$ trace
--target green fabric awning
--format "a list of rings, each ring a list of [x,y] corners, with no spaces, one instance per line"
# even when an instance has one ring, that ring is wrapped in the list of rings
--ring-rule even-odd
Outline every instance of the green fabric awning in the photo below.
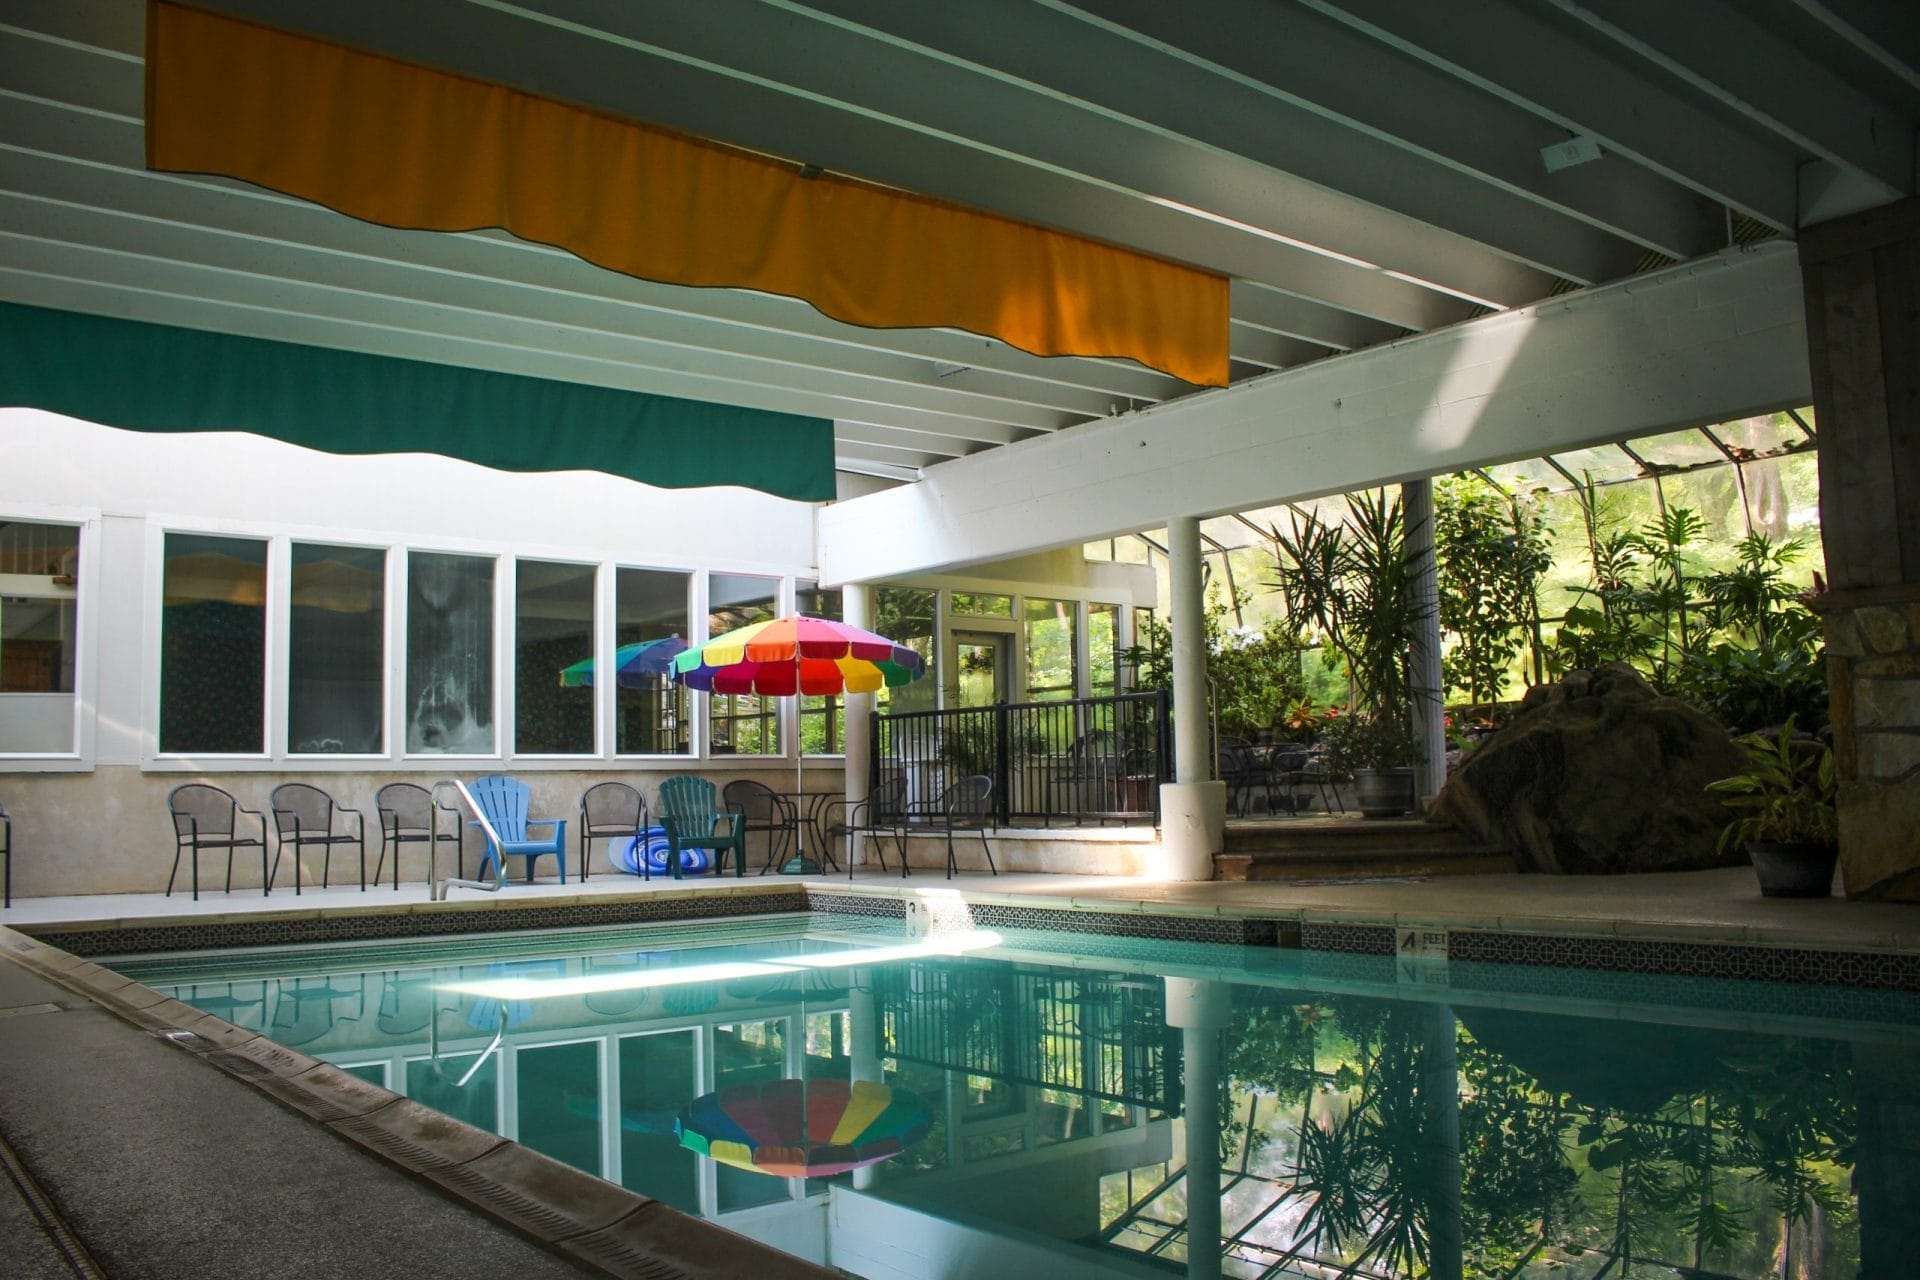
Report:
[[[0,405],[37,408],[120,428],[158,432],[244,431],[339,455],[426,451],[510,471],[596,470],[668,489],[732,484],[799,501],[827,501],[835,496],[833,425],[821,419],[0,302]]]

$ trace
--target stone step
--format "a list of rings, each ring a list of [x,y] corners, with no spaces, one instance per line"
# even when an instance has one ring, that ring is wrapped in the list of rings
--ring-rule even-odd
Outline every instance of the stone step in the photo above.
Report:
[[[1224,852],[1214,858],[1216,878],[1226,880],[1363,879],[1511,872],[1514,861],[1506,850],[1481,844],[1462,831],[1416,819],[1366,819],[1338,816],[1326,818],[1228,824]]]
[[[1513,858],[1503,850],[1478,851],[1357,853],[1222,853],[1214,857],[1215,879],[1225,881],[1355,880],[1452,875],[1482,875],[1514,871]]]

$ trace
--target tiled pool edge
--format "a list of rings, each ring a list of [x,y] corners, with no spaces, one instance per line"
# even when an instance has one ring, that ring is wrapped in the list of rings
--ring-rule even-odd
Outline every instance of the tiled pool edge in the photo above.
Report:
[[[245,1084],[405,1175],[430,1183],[457,1206],[489,1218],[588,1271],[623,1280],[658,1280],[665,1276],[720,1280],[751,1273],[762,1280],[825,1280],[835,1274],[542,1155],[511,1140],[464,1123],[140,984],[108,969],[15,930],[0,925],[0,957]]]
[[[981,928],[1026,928],[1128,939],[1294,948],[1323,952],[1389,956],[1399,953],[1398,935],[1408,930],[1445,934],[1445,960],[1920,991],[1920,951],[1865,945],[1854,947],[1794,941],[1732,940],[1710,927],[1693,940],[1681,926],[1647,926],[1634,937],[1626,926],[1602,936],[1589,921],[1542,921],[1523,928],[1455,927],[1443,920],[1369,919],[1365,912],[1343,912],[1336,918],[1297,908],[1167,904],[1117,898],[1052,899],[1039,895],[970,890],[930,903],[916,890],[879,885],[790,884],[516,903],[472,901],[305,915],[245,915],[164,922],[106,922],[22,929],[50,945],[80,956],[347,941],[807,913],[900,920],[926,909]]]

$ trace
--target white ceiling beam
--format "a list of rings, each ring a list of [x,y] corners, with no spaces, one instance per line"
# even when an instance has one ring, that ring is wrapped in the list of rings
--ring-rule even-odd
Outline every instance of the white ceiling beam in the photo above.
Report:
[[[1057,7],[1162,51],[1161,68],[1176,58],[1245,87],[1247,111],[1216,111],[1200,100],[1180,123],[1222,146],[1506,250],[1578,282],[1609,278],[1626,244],[1684,259],[1722,247],[1722,221],[1714,204],[1649,171],[1618,161],[1602,175],[1586,169],[1549,175],[1538,160],[1539,149],[1566,136],[1557,127],[1428,65],[1407,58],[1319,15],[1271,0],[1214,0],[1201,11],[1171,6],[1154,0],[1052,0]],[[877,0],[835,0],[870,8]],[[1218,88],[1206,97],[1229,101]],[[1030,46],[1036,60],[1050,55]]]
[[[1439,68],[1575,134],[1596,138],[1605,148],[1784,232],[1796,226],[1795,158],[1702,110],[1697,102],[1593,48],[1520,5],[1493,0],[1467,5],[1437,5],[1428,0],[1299,0],[1306,5],[1404,53]]]
[[[1206,516],[1415,478],[1804,403],[1811,391],[1798,260],[1792,244],[1774,242],[1706,259],[1172,403],[929,468],[921,483],[822,510],[818,562],[827,583],[874,581],[1107,537],[1182,515]]]
[[[1920,7],[1906,4],[1889,4],[1876,0],[1791,0],[1797,7],[1910,87],[1920,90]]]
[[[1889,104],[1875,102],[1839,76],[1720,0],[1690,0],[1677,6],[1668,0],[1550,0],[1558,9],[1794,147],[1877,189],[1880,204],[1912,193],[1914,178],[1914,122]]]
[[[1591,281],[1629,270],[1636,248],[1584,223],[1306,108],[1295,99],[1136,39],[1117,27],[1026,0],[976,0],[966,6],[904,6],[880,0],[809,0],[782,5],[834,24],[836,38],[880,46],[876,56],[858,59],[863,82],[843,90],[852,101],[990,142],[1145,193],[1206,190],[1219,213],[1504,305],[1531,300],[1544,292],[1534,272]],[[1232,16],[1213,5],[1176,16],[1173,29],[1225,29]],[[770,43],[806,67],[805,52],[774,31]],[[1257,42],[1259,33],[1241,30],[1236,37]]]

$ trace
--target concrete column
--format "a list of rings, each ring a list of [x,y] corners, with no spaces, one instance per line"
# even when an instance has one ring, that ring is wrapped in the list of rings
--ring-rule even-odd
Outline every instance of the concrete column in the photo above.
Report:
[[[1192,1280],[1217,1280],[1222,1274],[1221,1214],[1221,1171],[1219,1107],[1222,1084],[1222,1038],[1230,1013],[1230,992],[1226,984],[1209,980],[1166,978],[1167,1025],[1182,1030],[1184,1098],[1183,1103],[1188,1209],[1188,1277]]]
[[[1161,841],[1153,872],[1160,879],[1207,880],[1213,877],[1213,856],[1224,847],[1225,785],[1211,778],[1210,719],[1206,682],[1201,544],[1197,517],[1174,517],[1168,524],[1172,595],[1171,610],[1174,746],[1174,783],[1163,787]]]
[[[1908,201],[1806,228],[1799,241],[1819,454],[1823,543],[1829,592],[1814,603],[1825,619],[1836,764],[1842,876],[1847,896],[1920,901],[1920,741],[1920,313],[1920,199]]]
[[[1433,491],[1431,478],[1403,483],[1402,498],[1415,634],[1411,667],[1412,720],[1414,733],[1424,755],[1424,763],[1416,768],[1416,792],[1422,804],[1437,793],[1445,780],[1444,685],[1442,670]]]
[[[846,697],[846,728],[844,789],[849,808],[867,798],[873,746],[870,731],[870,717],[874,707],[875,695],[848,693]],[[872,630],[872,588],[864,584],[848,584],[841,589],[843,618],[849,626]],[[849,867],[865,859],[864,838],[850,835],[845,853]]]

